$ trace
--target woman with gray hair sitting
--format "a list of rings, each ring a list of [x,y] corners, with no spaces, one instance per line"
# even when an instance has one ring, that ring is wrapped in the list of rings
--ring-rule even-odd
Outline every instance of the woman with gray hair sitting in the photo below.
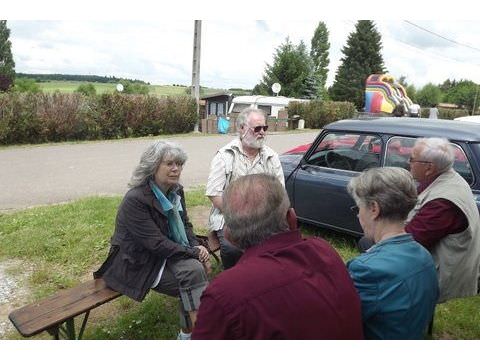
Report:
[[[369,169],[350,181],[347,189],[357,204],[351,209],[358,212],[358,218],[365,235],[374,240],[375,244],[365,253],[348,262],[347,267],[361,298],[362,306],[362,318],[365,337],[371,339],[421,339],[425,336],[428,325],[433,316],[438,294],[438,282],[434,262],[429,252],[404,231],[404,223],[408,214],[416,202],[417,194],[413,178],[409,172],[401,168],[386,167]]]
[[[94,276],[103,278],[109,287],[137,301],[142,301],[150,289],[172,296],[180,296],[180,320],[182,329],[177,339],[189,339],[191,331],[195,323],[201,295],[208,283],[206,271],[209,267],[209,253],[205,247],[200,246],[192,230],[192,226],[188,219],[183,189],[179,182],[180,175],[187,158],[186,152],[177,145],[163,141],[157,141],[149,146],[142,155],[139,163],[133,173],[129,185],[130,189],[126,194],[118,210],[114,234],[111,239],[111,246],[108,258]]]

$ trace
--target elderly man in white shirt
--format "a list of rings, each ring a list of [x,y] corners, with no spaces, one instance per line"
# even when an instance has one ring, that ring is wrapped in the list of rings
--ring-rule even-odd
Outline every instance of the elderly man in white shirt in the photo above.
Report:
[[[223,233],[224,221],[222,213],[223,204],[222,199],[223,191],[229,183],[242,176],[250,174],[266,173],[275,175],[284,186],[284,177],[278,154],[265,144],[267,127],[265,113],[260,109],[247,108],[240,113],[237,119],[237,126],[239,137],[233,140],[225,146],[218,150],[212,161],[206,188],[206,194],[212,202],[212,208],[209,220],[209,230],[217,237],[220,244],[220,253],[224,269],[234,266],[241,256],[243,252],[225,239]]]

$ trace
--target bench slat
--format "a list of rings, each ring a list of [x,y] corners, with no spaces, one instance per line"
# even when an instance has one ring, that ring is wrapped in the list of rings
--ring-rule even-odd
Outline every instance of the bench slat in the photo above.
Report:
[[[103,279],[95,279],[81,284],[74,288],[63,290],[50,297],[33,304],[25,306],[10,313],[9,318],[19,332],[26,337],[32,336],[41,332],[55,325],[60,324],[69,319],[85,312],[114,299],[122,295],[121,294],[107,287]]]

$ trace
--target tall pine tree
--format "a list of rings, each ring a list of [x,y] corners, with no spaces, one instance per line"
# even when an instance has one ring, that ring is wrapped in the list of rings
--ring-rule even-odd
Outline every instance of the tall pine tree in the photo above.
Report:
[[[356,23],[355,30],[348,37],[346,46],[342,50],[344,57],[340,60],[342,62],[337,71],[334,84],[329,90],[332,100],[341,101],[349,101],[354,103],[358,110],[362,110],[364,106],[365,82],[368,76],[372,74],[376,74],[385,73],[386,71],[381,53],[382,46],[380,33],[376,30],[375,25],[372,20],[361,20]]]
[[[271,87],[273,83],[279,82],[282,87],[280,95],[288,97],[307,98],[315,97],[316,88],[313,79],[313,65],[305,45],[302,41],[297,45],[294,44],[287,38],[285,42],[278,47],[275,51],[272,65],[267,64],[265,70],[263,77],[261,82],[255,86],[252,93],[262,95],[272,95]]]
[[[316,97],[324,100],[326,93],[325,87],[328,73],[330,43],[328,41],[329,32],[328,31],[325,23],[321,21],[318,25],[311,40],[311,45],[310,56],[313,62],[313,74],[315,86],[317,92]]]
[[[12,54],[11,49],[11,43],[9,40],[10,31],[6,25],[6,20],[0,20],[0,91],[7,91],[13,84],[15,76],[15,65]]]

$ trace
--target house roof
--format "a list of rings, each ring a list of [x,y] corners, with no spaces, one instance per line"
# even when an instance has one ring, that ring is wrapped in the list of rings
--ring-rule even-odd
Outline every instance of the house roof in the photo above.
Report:
[[[212,94],[201,96],[200,99],[207,99],[222,96],[226,96],[230,97],[234,94],[223,91],[224,92],[219,92]]]

